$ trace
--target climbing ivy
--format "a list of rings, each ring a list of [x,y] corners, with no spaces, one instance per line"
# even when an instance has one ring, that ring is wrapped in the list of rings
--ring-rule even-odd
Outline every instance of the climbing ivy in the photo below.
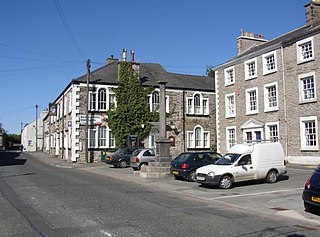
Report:
[[[158,121],[159,114],[155,112],[150,112],[148,101],[148,95],[153,91],[153,87],[143,87],[140,82],[139,76],[139,72],[134,70],[134,65],[130,62],[122,62],[119,64],[118,87],[114,89],[117,105],[117,106],[108,111],[109,124],[116,141],[116,147],[121,147],[125,146],[129,134],[130,135],[138,135],[140,140],[144,140],[148,136],[151,129],[151,125],[149,122]]]

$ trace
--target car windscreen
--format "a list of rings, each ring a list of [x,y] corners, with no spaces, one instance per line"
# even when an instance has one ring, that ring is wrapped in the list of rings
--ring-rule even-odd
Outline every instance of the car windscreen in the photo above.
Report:
[[[193,156],[193,154],[191,153],[183,153],[181,154],[173,160],[176,162],[183,163],[187,161],[189,158]]]
[[[124,148],[120,148],[122,149],[118,149],[114,154],[115,155],[121,155],[125,154],[126,149]]]
[[[240,156],[240,154],[227,154],[225,155],[218,160],[215,164],[218,165],[230,165],[234,163]]]

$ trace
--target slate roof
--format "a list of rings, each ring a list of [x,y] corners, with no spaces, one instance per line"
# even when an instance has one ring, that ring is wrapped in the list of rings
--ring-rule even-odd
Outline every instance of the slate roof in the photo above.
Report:
[[[249,49],[241,54],[236,56],[230,60],[214,68],[213,70],[218,70],[219,68],[226,67],[228,64],[235,63],[235,61],[241,61],[245,60],[250,57],[254,57],[261,54],[277,48],[280,48],[282,46],[287,46],[296,42],[306,37],[312,36],[320,31],[320,22],[317,23],[311,26],[306,25],[289,32],[271,40],[259,45],[253,47]]]
[[[210,77],[206,76],[202,76],[179,74],[171,73],[166,71],[160,64],[154,63],[139,63],[140,69],[140,76],[141,84],[147,86],[159,87],[158,81],[163,81],[167,82],[166,87],[168,89],[193,90],[199,91],[214,92],[215,90],[214,79]],[[90,83],[102,84],[113,85],[117,85],[118,75],[118,61],[114,61],[90,73]],[[72,81],[74,83],[86,82],[86,74],[77,78]]]

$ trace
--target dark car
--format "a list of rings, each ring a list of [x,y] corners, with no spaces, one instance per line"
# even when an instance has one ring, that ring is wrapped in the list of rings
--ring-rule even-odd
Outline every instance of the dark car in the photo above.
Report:
[[[222,155],[216,152],[211,151],[207,151],[205,152],[186,152],[182,153],[174,159],[171,163],[171,174],[176,178],[184,178],[192,182],[196,182],[196,169],[203,166],[211,164],[214,164],[218,159],[222,157]]]
[[[312,213],[316,213],[319,214],[320,212],[320,167],[319,165],[307,181],[305,185],[304,190],[302,196],[304,203],[305,210]]]
[[[126,147],[124,148],[119,149],[112,155],[110,155],[106,157],[106,164],[109,164],[114,166],[115,167],[119,167],[124,168],[128,166],[130,166],[130,157],[134,151],[129,148],[130,147]]]

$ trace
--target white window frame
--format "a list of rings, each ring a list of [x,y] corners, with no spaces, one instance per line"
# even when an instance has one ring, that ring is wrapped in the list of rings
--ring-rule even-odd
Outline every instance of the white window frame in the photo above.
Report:
[[[315,51],[314,46],[313,37],[308,37],[310,38],[307,38],[297,42],[296,44],[297,60],[297,64],[299,64],[307,62],[314,60]],[[304,54],[302,50],[303,45],[307,45],[305,44],[310,43],[311,45],[312,52],[312,56],[305,59],[303,54]]]
[[[259,141],[256,136],[256,133],[259,132],[260,132],[261,137],[259,138],[262,140],[263,140],[264,134],[263,128],[254,128],[250,129],[243,129],[243,141],[246,143],[250,143]],[[247,133],[251,133],[252,135],[252,140],[247,140],[246,138]]]
[[[93,110],[95,111],[97,107],[97,93],[95,92],[90,92],[89,95],[89,110],[93,111]],[[94,102],[93,100],[94,97]]]
[[[202,104],[203,114],[205,115],[209,115],[209,98],[202,98]],[[206,102],[206,106],[204,105]]]
[[[299,80],[299,99],[300,103],[304,103],[317,101],[317,92],[316,77],[315,72],[312,72],[308,73],[302,74],[298,76]],[[305,97],[304,90],[303,86],[304,87],[303,83],[304,79],[310,78],[308,77],[313,77],[313,86],[314,98],[306,99],[305,100],[304,95]]]
[[[245,78],[245,80],[249,80],[252,79],[257,78],[257,69],[258,71],[257,64],[257,59],[255,58],[248,60],[244,62]],[[249,65],[253,63],[255,68],[254,72],[256,72],[252,75],[249,74]]]
[[[152,92],[152,93],[148,95],[148,101],[150,112],[154,112],[153,106],[153,95],[156,91],[159,95],[159,107],[155,112],[159,112],[160,110],[160,92],[157,88],[156,90]],[[165,101],[165,107],[166,113],[169,113],[170,112],[169,107],[170,100],[169,102],[170,97],[167,95],[166,94]]]
[[[319,150],[319,145],[318,126],[318,121],[317,116],[311,116],[307,117],[300,117],[300,136],[301,146],[301,150],[306,150],[315,151]],[[307,145],[306,143],[307,143],[305,127],[305,123],[307,123],[308,122],[314,122],[315,124],[315,137],[316,145],[312,146]]]
[[[105,143],[104,147],[103,145],[102,147],[100,144],[99,138],[100,140],[99,134],[99,130],[100,126],[96,126],[93,128],[91,128],[88,130],[89,148],[115,148],[115,140],[114,136],[109,135],[112,133],[110,128],[108,126],[104,127],[106,128],[105,139],[104,137]],[[91,135],[91,131],[94,131],[95,136],[94,138],[95,142],[93,143],[96,145],[92,146],[91,142],[93,139]],[[111,139],[113,139],[113,143],[112,144]]]
[[[265,75],[276,72],[277,70],[277,58],[276,51],[273,51],[262,55],[263,67],[263,75]],[[274,67],[273,69],[269,69],[268,66],[268,58],[272,57],[273,56],[274,58]]]
[[[186,106],[187,106],[186,110],[188,115],[209,115],[209,98],[204,98],[202,94],[198,92],[195,92],[192,97],[187,97],[186,100]],[[199,96],[199,100],[200,104],[199,109],[200,110],[196,111],[195,107],[195,97],[198,96]],[[204,106],[204,103],[206,103],[206,106]]]
[[[237,143],[237,133],[236,126],[228,126],[230,127],[226,127],[226,150],[228,151],[231,147]],[[235,141],[231,142],[231,136],[230,138],[231,133],[229,132],[232,130],[234,130],[234,140]]]
[[[105,111],[107,110],[108,90],[106,88],[102,88],[102,87],[97,90],[97,97],[96,99],[98,108],[96,109],[99,111]],[[104,93],[101,92],[104,91]],[[105,98],[102,98],[103,97]]]
[[[192,131],[187,131],[187,147],[190,148],[210,148],[210,131],[204,131],[203,127],[199,125],[196,125]],[[197,139],[196,135],[196,131],[199,131],[200,129],[199,139]],[[196,141],[197,140],[199,141],[198,145]]]
[[[267,122],[269,123],[265,123],[265,136],[266,140],[270,140],[270,141],[272,140],[270,134],[270,127],[272,126],[276,126],[277,128],[277,135],[276,139],[271,142],[275,142],[280,140],[280,127],[279,122]]]
[[[94,148],[97,147],[97,141],[96,136],[97,136],[96,132],[97,134],[97,130],[96,128],[94,129],[89,129],[89,147],[92,148],[90,147]],[[91,136],[94,135],[93,137]]]
[[[231,94],[226,94],[225,97],[225,113],[226,111],[225,117],[228,118],[236,117],[236,98],[235,93],[229,93]],[[233,103],[234,101],[233,108],[233,113],[230,113],[229,106],[229,102],[230,102],[229,98],[233,98]]]
[[[68,97],[69,107],[68,113],[70,113],[72,110],[72,103],[73,105],[72,100],[72,94],[70,90]]]
[[[272,82],[274,83],[265,84],[264,87],[264,112],[268,112],[275,111],[279,110],[279,104],[278,87],[278,83],[276,82]],[[276,103],[277,105],[273,107],[270,107],[269,100],[269,88],[272,88],[270,87],[275,87],[276,91]]]
[[[232,85],[235,84],[235,70],[234,66],[230,66],[232,67],[229,67],[225,69],[224,69],[225,85],[226,86]],[[232,72],[232,78],[230,78],[230,72]]]
[[[107,92],[108,104],[107,108],[109,111],[112,107],[113,104],[115,108],[116,106],[117,108],[117,105],[115,93],[111,88],[108,88]]]
[[[259,104],[258,97],[259,99],[258,92],[258,87],[256,87],[252,88],[246,89],[246,115],[256,114],[259,113]],[[251,100],[250,94],[251,92],[255,92],[256,102],[255,100],[256,105],[256,109],[255,110],[251,110],[251,102],[250,98]]]

